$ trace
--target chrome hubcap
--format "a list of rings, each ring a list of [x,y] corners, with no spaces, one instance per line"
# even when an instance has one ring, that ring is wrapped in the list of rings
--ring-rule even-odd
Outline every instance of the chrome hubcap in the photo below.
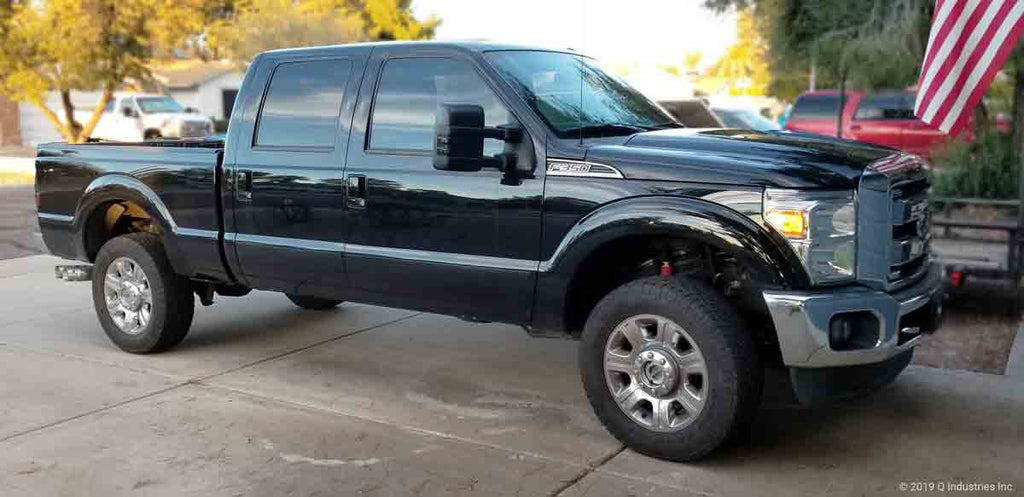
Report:
[[[624,320],[609,334],[604,353],[605,378],[610,391],[621,410],[635,422],[653,431],[668,432],[680,430],[690,424],[699,415],[705,404],[709,389],[706,363],[697,345],[685,330],[667,318],[655,315],[637,315]]]
[[[125,257],[119,257],[108,266],[104,279],[104,293],[107,309],[113,322],[121,331],[133,335],[141,333],[146,329],[151,317],[153,305],[151,288],[147,277],[141,267],[132,259]]]

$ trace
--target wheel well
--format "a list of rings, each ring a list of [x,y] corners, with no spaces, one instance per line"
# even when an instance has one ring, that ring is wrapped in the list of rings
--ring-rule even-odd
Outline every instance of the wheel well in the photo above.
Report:
[[[84,244],[89,261],[94,261],[101,247],[112,238],[129,233],[140,232],[159,233],[159,228],[153,217],[141,206],[135,202],[124,200],[105,202],[93,210],[86,221],[83,234],[84,238]]]
[[[144,132],[144,139],[152,139],[157,138],[162,136],[161,132],[159,130],[155,129],[146,129]]]
[[[565,325],[570,334],[576,335],[582,330],[591,311],[602,298],[614,289],[632,280],[662,274],[663,266],[667,263],[674,278],[682,276],[705,281],[738,306],[741,311],[748,312],[767,313],[759,290],[770,279],[757,269],[750,267],[724,251],[703,242],[677,236],[653,235],[633,235],[608,242],[589,255],[577,269],[569,286],[566,302]]]

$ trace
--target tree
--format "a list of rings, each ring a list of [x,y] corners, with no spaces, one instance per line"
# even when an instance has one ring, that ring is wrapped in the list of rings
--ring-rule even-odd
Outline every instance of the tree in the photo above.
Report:
[[[239,0],[234,4],[232,14],[217,21],[208,31],[207,41],[209,50],[232,59],[244,66],[257,54],[270,49],[383,40],[415,40],[432,38],[440,22],[436,17],[421,22],[412,16],[409,0]]]
[[[719,11],[735,8],[753,8],[759,20],[758,29],[766,41],[771,75],[770,93],[789,99],[806,88],[806,76],[812,63],[816,66],[818,78],[827,85],[836,85],[845,75],[852,85],[868,89],[906,86],[914,83],[924,54],[933,6],[932,0],[705,0],[706,7]]]
[[[98,122],[115,89],[127,79],[145,81],[150,78],[148,63],[155,55],[169,52],[199,30],[202,23],[198,0],[8,0],[0,6],[0,92],[15,100],[29,103],[40,109],[43,114],[69,142],[79,143],[87,140]],[[77,119],[71,96],[73,91],[92,91],[101,90],[101,97],[84,123]],[[58,93],[61,102],[60,115],[47,106],[46,99],[51,92]]]
[[[258,53],[272,49],[348,43],[367,40],[359,14],[336,6],[317,5],[313,2],[295,4],[292,0],[250,0],[236,6],[233,16],[214,25],[209,31],[208,40],[210,48],[244,66],[248,64]]]
[[[770,75],[767,59],[767,48],[760,35],[753,9],[748,8],[738,12],[736,23],[737,39],[710,69],[708,74],[712,77],[720,78],[739,93],[749,95],[765,95],[770,81]]]

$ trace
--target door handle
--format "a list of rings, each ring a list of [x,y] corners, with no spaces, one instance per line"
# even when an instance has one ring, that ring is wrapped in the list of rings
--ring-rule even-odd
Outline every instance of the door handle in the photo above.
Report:
[[[366,208],[366,177],[363,175],[349,175],[347,179],[346,196],[346,205],[351,208],[361,209]]]
[[[852,131],[859,131],[863,128],[859,125],[851,125],[849,129]]]
[[[251,201],[252,195],[253,174],[251,170],[237,170],[237,182],[236,189],[239,199],[245,201]]]

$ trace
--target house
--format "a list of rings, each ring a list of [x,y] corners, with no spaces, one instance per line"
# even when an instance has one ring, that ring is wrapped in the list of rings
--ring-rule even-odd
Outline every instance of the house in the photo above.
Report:
[[[204,61],[193,59],[185,59],[152,67],[153,75],[160,90],[174,98],[184,106],[195,108],[202,114],[210,117],[216,121],[228,121],[244,74],[237,65],[228,61]]]

